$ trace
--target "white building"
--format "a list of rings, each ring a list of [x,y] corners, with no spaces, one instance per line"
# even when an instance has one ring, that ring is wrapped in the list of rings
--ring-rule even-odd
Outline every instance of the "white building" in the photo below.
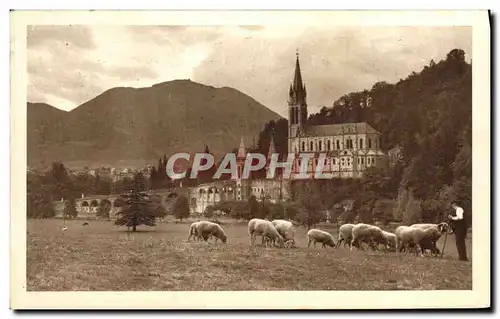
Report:
[[[308,126],[307,121],[308,113],[306,100],[307,96],[306,88],[302,80],[299,58],[297,54],[294,78],[290,87],[288,103],[289,117],[288,150],[297,155],[294,164],[294,172],[297,172],[301,164],[297,154],[304,153],[314,153],[314,159],[308,164],[308,172],[314,172],[318,163],[319,154],[323,153],[327,156],[322,172],[332,173],[334,177],[361,177],[363,171],[369,167],[375,166],[379,167],[386,165],[386,155],[380,150],[380,133],[367,123],[348,123]]]

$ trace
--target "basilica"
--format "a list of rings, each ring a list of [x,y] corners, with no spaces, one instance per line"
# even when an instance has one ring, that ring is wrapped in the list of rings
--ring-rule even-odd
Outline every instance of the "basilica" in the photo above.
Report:
[[[306,153],[313,153],[313,159],[308,165],[308,172],[315,172],[319,156],[322,152],[326,158],[322,171],[340,178],[358,178],[362,176],[363,171],[370,167],[386,166],[386,155],[380,150],[380,133],[368,124],[364,122],[307,126],[308,111],[306,99],[307,95],[301,72],[298,54],[297,55],[293,83],[290,85],[288,101],[289,126],[288,133],[288,151],[295,154]],[[298,171],[301,164],[297,156],[294,162],[294,171]]]

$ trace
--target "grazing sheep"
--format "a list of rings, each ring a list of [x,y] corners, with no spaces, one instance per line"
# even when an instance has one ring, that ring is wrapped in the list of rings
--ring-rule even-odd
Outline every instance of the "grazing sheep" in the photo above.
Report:
[[[87,222],[85,222],[81,225],[84,226],[89,226],[89,223]]]
[[[217,241],[217,239],[219,239],[224,243],[228,242],[227,241],[227,237],[224,231],[220,225],[219,224],[208,221],[199,221],[195,227],[199,237],[202,237],[204,241],[207,241],[211,236],[215,237],[215,244]]]
[[[339,247],[342,242],[344,242],[344,247],[351,244],[352,238],[352,229],[354,226],[354,224],[347,223],[340,226],[339,230],[338,239],[336,247]]]
[[[397,242],[397,251],[402,252],[406,248],[412,246],[416,246],[416,254],[420,254],[421,257],[423,257],[423,249],[430,247],[431,251],[436,252],[435,241],[434,241],[436,237],[440,236],[439,230],[432,227],[427,227],[398,226],[395,231]]]
[[[438,224],[427,223],[417,224],[413,224],[409,227],[418,227],[423,229],[432,228],[436,229],[439,233],[443,234],[446,232],[448,232],[448,234],[452,234],[453,232],[453,230],[448,223],[444,222],[442,222]]]
[[[312,229],[307,232],[308,241],[308,246],[309,248],[312,242],[314,247],[316,247],[316,242],[318,242],[322,243],[322,247],[325,248],[328,246],[335,248],[336,246],[333,236],[329,233],[328,232],[317,229]]]
[[[417,227],[423,229],[432,229],[431,236],[427,239],[423,240],[425,241],[420,244],[424,246],[422,248],[430,250],[434,254],[440,254],[439,250],[437,247],[437,242],[441,236],[445,233],[452,234],[453,230],[446,222],[442,222],[438,224],[427,223],[421,224],[414,224],[409,227]]]
[[[199,234],[197,230],[197,225],[198,225],[200,221],[196,221],[198,222],[193,222],[190,227],[189,231],[189,235],[187,241],[190,241],[190,238],[193,237],[195,241],[199,240],[203,239],[202,238]]]
[[[278,232],[283,238],[286,242],[292,240],[295,242],[294,239],[295,233],[295,229],[292,222],[285,220],[284,220],[277,219],[272,221],[272,223],[275,227]]]
[[[261,219],[256,218],[249,220],[248,227],[248,231],[250,239],[250,245],[255,245],[255,240],[257,236],[262,236],[264,245],[270,242],[275,242],[277,240],[280,246],[283,246],[284,240],[274,225],[269,221]]]
[[[65,231],[69,228],[65,227],[64,227],[60,230]]]
[[[359,249],[363,249],[361,245],[362,241],[368,243],[373,250],[377,250],[376,245],[381,244],[386,244],[386,240],[380,227],[368,224],[358,223],[352,229],[352,238],[350,247],[351,251],[353,245]]]
[[[382,230],[382,234],[386,242],[385,247],[388,249],[396,249],[397,241],[396,235],[393,233]]]

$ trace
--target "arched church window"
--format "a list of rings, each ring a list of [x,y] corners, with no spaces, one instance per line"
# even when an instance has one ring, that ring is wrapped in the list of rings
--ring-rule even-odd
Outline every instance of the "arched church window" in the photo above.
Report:
[[[305,141],[302,141],[302,151],[305,151],[306,145]]]
[[[346,140],[346,148],[348,149],[352,149],[352,141],[350,138]]]
[[[371,149],[372,147],[372,141],[370,137],[368,140],[368,148]]]
[[[318,144],[318,147],[319,151],[322,151],[322,141],[320,140]]]
[[[340,149],[340,141],[338,140],[336,140],[336,146],[337,150]]]
[[[310,141],[310,151],[313,151],[314,149],[314,145],[313,141]]]
[[[331,140],[328,140],[327,143],[327,151],[330,151],[331,149]]]
[[[363,149],[363,141],[362,137],[359,141],[359,148],[362,149]]]

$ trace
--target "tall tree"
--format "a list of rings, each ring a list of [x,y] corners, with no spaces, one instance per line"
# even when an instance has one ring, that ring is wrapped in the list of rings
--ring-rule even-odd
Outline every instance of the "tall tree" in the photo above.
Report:
[[[77,218],[76,201],[74,196],[69,196],[65,203],[64,213],[65,217],[73,218]]]
[[[249,219],[254,218],[260,218],[261,216],[261,205],[259,205],[258,201],[255,195],[251,195],[248,200],[248,203]]]
[[[144,225],[152,227],[156,225],[155,222],[157,215],[157,205],[154,204],[147,193],[143,192],[145,188],[144,183],[145,179],[142,173],[138,173],[134,176],[133,183],[133,188],[127,193],[122,193],[119,198],[121,202],[121,211],[116,214],[120,217],[115,221],[115,225],[131,227],[133,232],[137,231],[137,226]]]
[[[301,212],[298,217],[301,223],[309,229],[326,217],[323,215],[324,205],[321,199],[321,191],[317,182],[318,181],[307,181],[302,181],[297,184],[297,192],[298,204],[301,208]]]
[[[190,213],[189,203],[188,198],[184,195],[179,195],[174,205],[174,216],[182,222],[183,219],[189,217]]]

